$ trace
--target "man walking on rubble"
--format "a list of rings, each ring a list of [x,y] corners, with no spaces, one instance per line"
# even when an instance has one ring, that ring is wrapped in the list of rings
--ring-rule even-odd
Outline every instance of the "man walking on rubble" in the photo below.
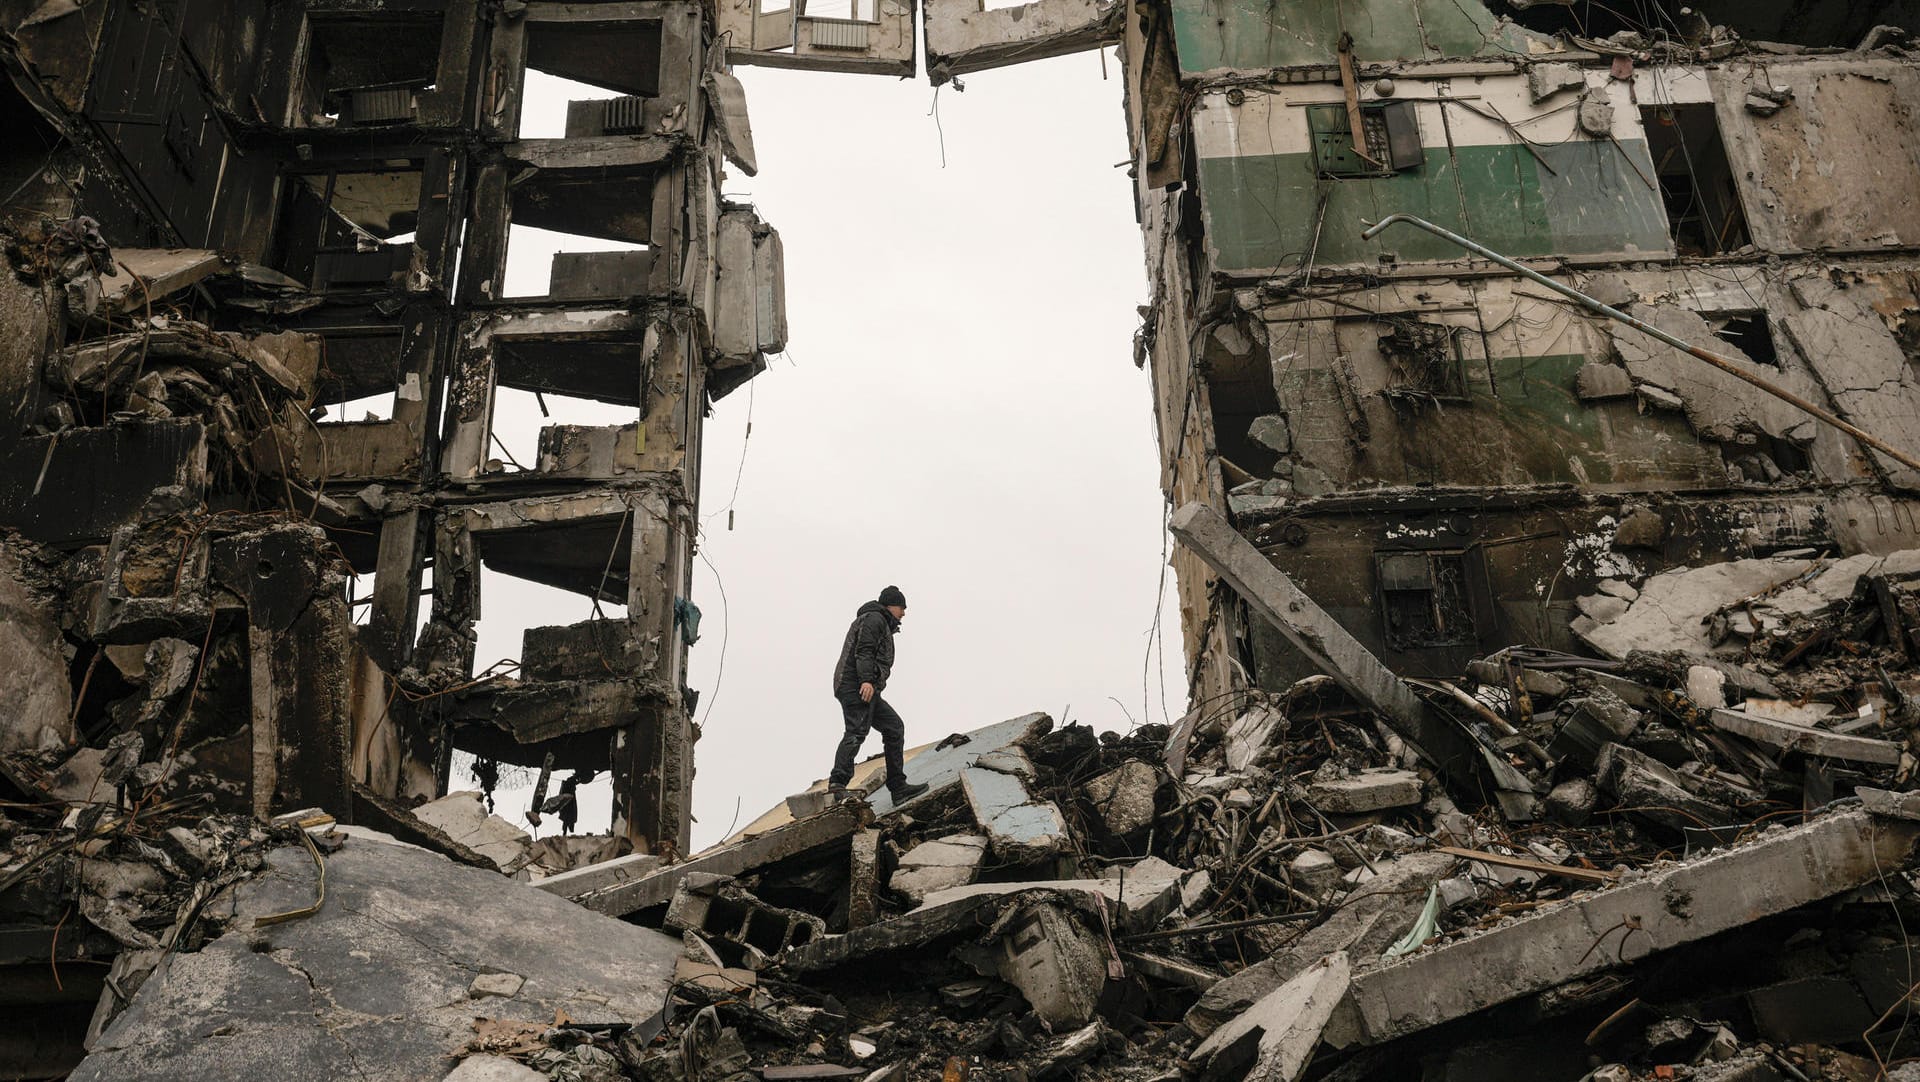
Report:
[[[829,793],[835,801],[847,799],[856,757],[871,728],[881,733],[887,773],[886,783],[896,806],[927,791],[928,785],[907,783],[903,772],[904,728],[901,718],[882,697],[895,657],[894,638],[906,611],[905,595],[895,586],[889,585],[880,592],[878,599],[861,605],[846,635],[834,672],[834,694],[843,709],[845,730],[829,778]]]

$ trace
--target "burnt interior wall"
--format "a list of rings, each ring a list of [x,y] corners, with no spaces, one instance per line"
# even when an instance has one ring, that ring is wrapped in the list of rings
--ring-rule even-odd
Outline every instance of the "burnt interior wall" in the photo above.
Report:
[[[725,70],[708,70],[712,25],[696,3],[536,4],[488,12],[475,0],[113,3],[0,6],[1,123],[0,180],[12,194],[0,217],[10,268],[0,291],[0,385],[10,409],[0,436],[0,519],[91,593],[62,616],[80,729],[34,770],[95,753],[154,698],[134,656],[156,637],[190,646],[193,692],[167,691],[191,754],[237,810],[268,811],[304,801],[350,817],[353,787],[408,802],[445,790],[454,745],[510,761],[615,775],[617,832],[649,849],[685,847],[693,736],[678,609],[689,600],[702,419],[712,399],[757,374],[785,339],[778,235],[746,207],[727,207],[737,245],[719,288],[720,173],[732,159],[753,170],[745,106]],[[565,678],[543,668],[536,640],[528,673],[474,672],[472,649],[483,567],[623,604],[628,613],[599,627],[618,638],[624,667]],[[592,287],[501,301],[508,233],[516,222],[643,244],[638,270]],[[632,423],[545,436],[531,467],[502,468],[490,439],[501,387],[631,406]],[[565,138],[519,140],[519,99],[528,69],[579,79],[628,95],[574,106]],[[487,516],[550,515],[529,532]],[[361,420],[357,399],[382,399],[377,420]],[[298,550],[261,554],[281,537],[300,537]],[[728,111],[725,140],[708,109]],[[147,753],[169,741],[143,731]]]

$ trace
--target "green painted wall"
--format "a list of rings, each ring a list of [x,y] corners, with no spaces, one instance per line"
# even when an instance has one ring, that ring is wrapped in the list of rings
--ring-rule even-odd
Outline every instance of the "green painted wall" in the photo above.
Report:
[[[1571,483],[1586,486],[1637,486],[1655,482],[1680,485],[1724,483],[1724,464],[1716,447],[1701,442],[1678,413],[1642,412],[1633,398],[1583,402],[1576,394],[1576,374],[1591,359],[1583,354],[1530,355],[1466,360],[1468,401],[1433,405],[1392,404],[1362,387],[1370,437],[1358,443],[1340,410],[1326,407],[1338,393],[1330,372],[1319,366],[1289,367],[1276,373],[1276,393],[1293,429],[1298,462],[1326,473],[1337,488],[1349,490],[1383,484],[1501,485]]]
[[[1313,242],[1319,188],[1327,187],[1327,205],[1314,262],[1321,265],[1376,261],[1381,250],[1393,251],[1401,261],[1455,259],[1463,255],[1454,245],[1411,227],[1397,227],[1371,243],[1358,239],[1364,222],[1397,212],[1413,213],[1515,257],[1579,254],[1642,253],[1650,257],[1671,251],[1660,197],[1640,176],[1654,174],[1644,141],[1608,142],[1583,139],[1539,149],[1552,173],[1519,144],[1427,149],[1424,166],[1389,177],[1337,180],[1317,178],[1310,154],[1201,158],[1198,169],[1208,239],[1216,254],[1215,270],[1232,273],[1300,266]],[[1623,158],[1623,151],[1639,165],[1639,173]]]
[[[1354,36],[1356,57],[1363,62],[1467,57],[1479,55],[1527,55],[1525,31],[1501,24],[1476,0],[1173,0],[1173,26],[1181,70],[1196,73],[1222,68],[1254,69],[1335,63],[1338,38],[1344,29]]]

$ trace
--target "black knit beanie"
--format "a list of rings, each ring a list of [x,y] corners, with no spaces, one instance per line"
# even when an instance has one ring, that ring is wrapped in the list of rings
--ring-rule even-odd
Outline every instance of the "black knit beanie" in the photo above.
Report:
[[[882,606],[898,606],[904,608],[906,604],[906,600],[901,590],[896,586],[888,585],[879,593],[878,600]]]

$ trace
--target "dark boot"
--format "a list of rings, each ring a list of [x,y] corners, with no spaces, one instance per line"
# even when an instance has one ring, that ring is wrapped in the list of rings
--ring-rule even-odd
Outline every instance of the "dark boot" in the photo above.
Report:
[[[897,807],[928,792],[929,785],[922,783],[903,782],[897,786],[890,785],[889,790],[893,800],[893,804]]]
[[[837,804],[845,802],[849,799],[849,793],[846,787],[841,785],[830,784],[828,788],[828,794],[830,799],[830,803]]]

